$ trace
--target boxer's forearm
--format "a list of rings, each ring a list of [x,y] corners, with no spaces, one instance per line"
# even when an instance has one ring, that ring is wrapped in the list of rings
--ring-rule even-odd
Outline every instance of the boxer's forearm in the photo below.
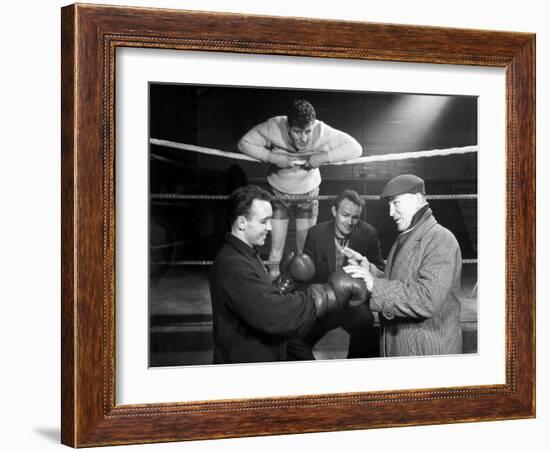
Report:
[[[240,152],[249,156],[257,159],[263,162],[268,162],[270,151],[266,148],[260,145],[251,142],[246,140],[241,140],[238,144],[238,148]]]

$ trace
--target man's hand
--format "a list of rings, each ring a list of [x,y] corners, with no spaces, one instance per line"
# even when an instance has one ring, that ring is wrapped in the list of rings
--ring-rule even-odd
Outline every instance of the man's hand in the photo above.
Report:
[[[305,169],[312,169],[317,168],[322,165],[329,162],[328,156],[328,152],[319,152],[311,155],[304,166]]]
[[[356,265],[362,267],[371,273],[371,275],[377,276],[381,276],[382,272],[364,256],[352,249],[348,247],[341,247],[342,253],[347,257],[349,265]]]
[[[373,284],[373,277],[369,269],[364,267],[360,265],[348,265],[342,268],[347,274],[354,278],[361,279],[364,281],[367,288],[369,292],[372,292]]]
[[[370,270],[370,263],[367,258],[356,251],[348,247],[341,247],[342,252],[348,259],[348,263],[351,265],[358,265]]]
[[[293,166],[293,159],[289,155],[282,153],[274,152],[270,152],[268,155],[267,161],[272,164],[273,164],[282,169],[289,168]]]

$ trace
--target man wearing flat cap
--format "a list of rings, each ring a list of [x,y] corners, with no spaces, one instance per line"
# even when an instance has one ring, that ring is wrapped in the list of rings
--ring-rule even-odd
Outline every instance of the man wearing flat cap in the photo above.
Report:
[[[426,200],[424,180],[414,175],[406,174],[391,179],[384,187],[380,197],[389,203],[389,214],[395,222],[399,234],[390,251],[384,272],[378,271],[362,256],[343,269],[355,278],[362,278],[371,294],[370,305],[371,310],[379,313],[381,329],[381,356],[437,355],[462,353],[462,339],[460,321],[460,304],[458,296],[461,277],[461,255],[458,243],[454,235],[436,221]]]

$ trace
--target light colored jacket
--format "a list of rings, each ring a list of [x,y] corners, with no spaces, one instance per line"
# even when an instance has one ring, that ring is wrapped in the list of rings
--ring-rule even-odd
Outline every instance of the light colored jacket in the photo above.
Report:
[[[458,243],[454,235],[447,229],[437,223],[429,209],[413,230],[409,234],[396,255],[396,242],[390,251],[383,278],[374,278],[370,306],[373,311],[379,312],[382,332],[381,341],[381,352],[383,356],[402,356],[452,354],[462,353],[462,338],[460,320],[460,305],[458,294],[460,290],[461,270],[461,255]]]

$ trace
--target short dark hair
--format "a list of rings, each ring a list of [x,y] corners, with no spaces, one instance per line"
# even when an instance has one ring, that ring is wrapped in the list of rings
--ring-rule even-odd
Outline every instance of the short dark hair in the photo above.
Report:
[[[341,202],[345,199],[347,199],[363,209],[365,202],[355,190],[345,189],[339,193],[333,201],[333,205],[337,211]]]
[[[269,192],[256,185],[247,185],[234,190],[229,197],[229,208],[228,215],[230,227],[231,227],[239,216],[243,216],[247,217],[249,216],[252,204],[255,199],[271,202],[272,198]]]
[[[316,119],[316,113],[314,107],[306,100],[299,99],[293,101],[288,105],[287,110],[287,118],[289,127],[293,127],[304,128]]]

